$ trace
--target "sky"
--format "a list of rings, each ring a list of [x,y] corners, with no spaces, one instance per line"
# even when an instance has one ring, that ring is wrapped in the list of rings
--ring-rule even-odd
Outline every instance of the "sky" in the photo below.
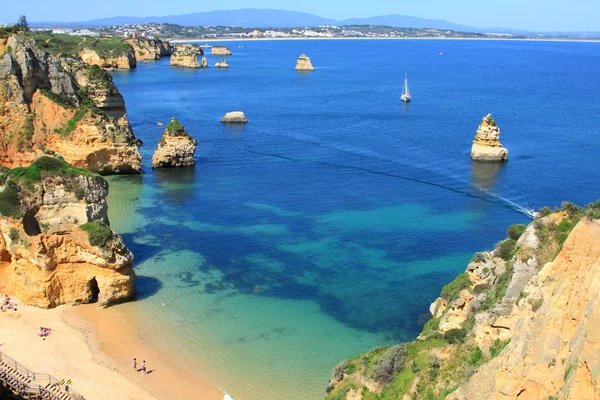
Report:
[[[192,0],[180,0],[173,2],[162,0],[108,0],[94,1],[68,0],[29,0],[23,1],[3,0],[0,22],[13,23],[21,14],[25,14],[29,21],[53,21],[64,22],[81,21],[118,16],[153,16],[176,15],[196,12],[250,8],[270,8],[305,12],[338,20],[357,17],[366,17],[390,14],[399,14],[434,19],[442,19],[455,23],[478,27],[498,27],[538,31],[600,31],[600,0],[494,0],[486,2],[479,0],[373,0],[366,1],[350,0],[304,0],[300,2],[284,2],[280,0],[222,0],[215,2]]]

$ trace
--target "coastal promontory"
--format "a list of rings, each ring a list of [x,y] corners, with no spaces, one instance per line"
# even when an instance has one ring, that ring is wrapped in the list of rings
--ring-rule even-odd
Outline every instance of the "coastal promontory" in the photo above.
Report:
[[[111,230],[108,219],[106,198],[109,184],[102,178],[86,170],[73,167],[59,158],[45,156],[38,159],[26,168],[0,168],[0,292],[18,297],[23,303],[48,308],[71,302],[84,303],[97,301],[102,307],[132,298],[135,293],[133,283],[135,276],[132,266],[133,256],[124,244],[120,236]]]
[[[184,128],[177,119],[173,118],[166,128],[155,150],[152,160],[152,168],[190,167],[195,165],[194,155],[198,141],[187,133]]]
[[[173,46],[167,41],[163,41],[159,39],[132,38],[126,41],[132,46],[135,53],[136,60],[158,60],[162,57],[170,56],[173,52]]]
[[[315,70],[313,66],[309,57],[304,54],[302,54],[297,60],[295,69],[299,71],[313,71]]]
[[[506,239],[498,242],[493,250],[475,254],[464,272],[442,288],[440,297],[431,304],[430,311],[432,318],[426,322],[419,337],[414,341],[376,349],[341,363],[334,369],[326,399],[443,399],[456,400],[489,399],[594,399],[600,394],[600,387],[594,373],[600,364],[600,334],[597,328],[600,317],[600,304],[597,300],[600,295],[600,200],[584,207],[565,202],[559,210],[541,209],[534,221],[528,225],[518,224],[508,227]]]
[[[508,160],[508,150],[499,143],[500,129],[497,125],[491,114],[488,114],[482,121],[477,131],[473,143],[470,157],[474,160],[483,161],[504,161]]]
[[[123,98],[113,83],[111,76],[99,66],[87,64],[74,54],[64,57],[55,52],[48,53],[44,50],[48,43],[38,47],[39,39],[28,35],[15,34],[0,38],[0,54],[5,54],[0,61],[0,164],[7,167],[26,166],[41,155],[51,153],[60,155],[70,164],[103,174],[126,173],[141,173],[141,157],[138,150],[139,141],[134,136],[126,115]]]

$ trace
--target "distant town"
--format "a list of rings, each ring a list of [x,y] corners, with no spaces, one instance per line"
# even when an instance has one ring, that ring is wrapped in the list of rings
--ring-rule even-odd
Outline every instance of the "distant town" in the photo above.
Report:
[[[146,24],[129,24],[80,29],[70,28],[35,28],[31,30],[50,31],[55,34],[61,34],[85,36],[105,36],[134,37],[152,39],[224,39],[289,38],[439,38],[443,39],[460,38],[471,38],[476,39],[493,38],[516,39],[582,39],[582,37],[573,37],[567,34],[542,34],[520,35],[509,33],[499,32],[477,33],[438,29],[401,28],[388,26],[370,25],[354,25],[263,29],[223,26],[187,26],[165,23],[150,23]],[[600,38],[588,37],[586,39],[596,40]]]

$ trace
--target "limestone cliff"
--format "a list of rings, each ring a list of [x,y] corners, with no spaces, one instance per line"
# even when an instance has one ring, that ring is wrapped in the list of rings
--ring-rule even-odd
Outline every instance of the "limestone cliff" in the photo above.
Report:
[[[501,145],[499,141],[500,130],[491,114],[488,114],[482,121],[477,131],[473,143],[470,157],[474,160],[487,161],[504,161],[508,160],[508,150]]]
[[[61,155],[68,163],[103,174],[120,173],[139,173],[141,169],[141,159],[138,149],[139,142],[134,136],[126,116],[123,98],[115,87],[109,74],[97,66],[91,66],[74,57],[64,58],[54,54],[49,54],[37,46],[33,38],[21,34],[0,38],[0,93],[0,164],[9,167],[28,165],[40,155],[53,152]]]
[[[314,68],[309,57],[303,54],[297,59],[297,61],[295,69],[299,71],[314,71]]]
[[[380,348],[337,365],[330,382],[327,399],[428,399],[591,399],[600,397],[600,381],[596,378],[600,366],[600,340],[598,328],[600,324],[600,306],[597,301],[600,296],[600,201],[582,208],[564,202],[563,208],[551,214],[547,208],[530,226],[516,225],[509,227],[507,239],[497,244],[492,252],[476,253],[465,272],[443,288],[441,296],[430,307],[433,318],[426,323],[420,336],[415,341],[386,348]]]
[[[152,168],[186,167],[195,165],[194,155],[198,141],[187,133],[182,125],[174,117],[166,128],[156,148],[152,158]]]
[[[126,69],[131,69],[137,67],[137,60],[133,48],[123,54],[107,55],[102,55],[95,50],[90,48],[83,48],[77,55],[87,64],[92,65],[96,65],[103,68]]]
[[[213,46],[212,49],[212,55],[215,56],[229,56],[233,54],[229,48],[225,46]]]
[[[195,45],[176,45],[175,50],[172,54],[170,60],[170,65],[175,67],[196,68],[201,68],[198,58],[199,53],[198,50],[199,46]]]
[[[131,298],[135,295],[133,283],[135,276],[132,266],[133,256],[120,237],[109,228],[106,199],[109,186],[104,179],[85,170],[73,167],[58,158],[42,157],[26,168],[1,169],[0,177],[0,292],[16,296],[24,303],[47,308],[70,302],[86,303],[97,300],[102,307]]]
[[[173,46],[167,41],[163,41],[159,39],[146,39],[136,38],[134,39],[127,40],[127,43],[131,45],[134,51],[136,60],[158,60],[162,57],[170,56],[173,52]]]

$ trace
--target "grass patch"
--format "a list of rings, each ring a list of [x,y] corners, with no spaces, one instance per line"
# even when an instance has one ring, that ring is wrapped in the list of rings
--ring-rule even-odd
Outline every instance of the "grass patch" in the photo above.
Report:
[[[116,37],[104,38],[99,38],[87,36],[75,36],[59,34],[53,34],[48,31],[42,31],[38,32],[31,32],[29,33],[34,39],[37,45],[48,53],[63,56],[76,57],[79,52],[86,48],[94,50],[100,57],[105,58],[116,57],[124,55],[132,50],[132,47],[121,39]]]
[[[491,358],[494,358],[500,354],[505,347],[509,344],[511,340],[509,339],[505,341],[500,341],[498,338],[490,348],[490,352]]]
[[[66,124],[62,129],[56,129],[55,132],[64,137],[69,136],[73,132],[80,120],[84,117],[88,110],[88,106],[83,106],[78,109],[70,120]]]
[[[88,241],[92,246],[105,247],[111,241],[113,237],[113,233],[110,227],[106,226],[106,225],[91,221],[87,223],[80,226],[81,229],[87,232],[88,236]]]
[[[439,330],[439,326],[441,318],[442,317],[437,317],[439,318],[433,318],[427,321],[423,327],[422,334],[424,335],[428,335],[428,334]]]
[[[22,217],[22,212],[20,206],[21,204],[20,195],[17,189],[13,183],[9,181],[5,187],[0,194],[0,214],[3,216],[14,218],[16,219]]]
[[[441,294],[442,298],[449,302],[454,300],[458,298],[461,291],[470,287],[471,285],[471,281],[468,274],[466,272],[457,276],[455,280],[443,287]]]
[[[79,175],[90,176],[95,176],[95,174],[85,169],[74,167],[61,159],[48,156],[43,156],[35,160],[29,167],[18,167],[8,171],[9,178],[16,182],[22,182],[29,183],[40,182],[43,177],[48,176],[75,176]]]
[[[500,276],[493,287],[487,292],[486,297],[482,302],[480,308],[482,310],[489,310],[502,299],[505,295],[512,278],[514,271],[513,266],[509,264],[504,272]]]

